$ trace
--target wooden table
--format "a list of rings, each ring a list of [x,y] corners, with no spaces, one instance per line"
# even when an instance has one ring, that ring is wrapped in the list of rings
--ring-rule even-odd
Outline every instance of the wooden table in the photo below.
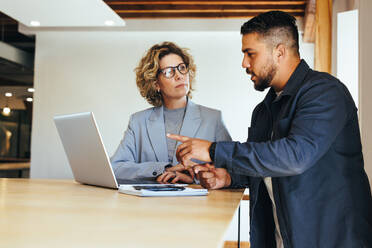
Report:
[[[224,234],[243,195],[243,190],[211,190],[209,196],[195,197],[158,197],[144,198],[122,194],[115,190],[83,185],[76,183],[71,180],[15,179],[0,179],[0,247],[87,247],[91,248],[96,247],[180,247],[195,248],[222,247]]]

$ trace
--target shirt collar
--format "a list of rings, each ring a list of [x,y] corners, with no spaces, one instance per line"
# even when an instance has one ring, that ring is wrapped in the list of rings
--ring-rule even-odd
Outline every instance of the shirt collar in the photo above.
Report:
[[[302,58],[300,62],[287,82],[282,92],[278,98],[276,100],[276,94],[273,88],[271,87],[264,100],[265,104],[269,104],[275,100],[275,101],[279,101],[280,99],[286,95],[295,95],[302,84],[304,79],[310,68],[306,62]]]
[[[306,62],[305,62],[302,58],[299,64],[294,71],[286,84],[283,90],[282,96],[287,95],[292,95],[296,94],[298,90],[302,84],[304,79],[310,68]]]

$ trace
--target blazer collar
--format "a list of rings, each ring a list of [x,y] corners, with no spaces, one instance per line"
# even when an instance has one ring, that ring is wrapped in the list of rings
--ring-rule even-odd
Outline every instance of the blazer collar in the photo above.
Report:
[[[159,161],[168,161],[167,137],[166,137],[164,121],[164,106],[159,107],[155,107],[146,122],[148,133],[150,140],[152,146],[158,160]],[[187,103],[186,110],[182,126],[180,131],[180,135],[191,137],[195,137],[201,123],[201,115],[200,111],[199,106],[192,102],[193,101],[188,100]],[[177,161],[175,154],[174,153],[173,160],[174,165]],[[177,142],[177,146],[181,143]]]
[[[185,115],[182,126],[180,131],[180,135],[191,137],[195,137],[196,133],[200,126],[201,122],[201,115],[199,106],[189,100],[188,99]]]
[[[165,134],[165,127],[164,122],[163,107],[155,107],[146,121],[147,130],[151,145],[155,153],[156,158],[158,163],[159,162],[163,162],[168,161],[167,146]]]

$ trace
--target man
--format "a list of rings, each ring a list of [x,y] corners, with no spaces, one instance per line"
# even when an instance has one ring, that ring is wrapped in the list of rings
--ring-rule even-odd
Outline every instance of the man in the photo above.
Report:
[[[177,151],[178,159],[185,164],[192,158],[212,163],[213,165],[196,166],[194,170],[198,175],[202,185],[208,188],[237,187],[250,187],[250,234],[252,247],[297,247],[301,248],[328,247],[340,248],[361,247],[372,247],[372,201],[370,187],[363,166],[363,159],[356,107],[350,94],[346,88],[340,81],[328,74],[311,70],[304,60],[299,59],[298,33],[295,18],[283,12],[271,11],[260,15],[248,21],[241,27],[243,60],[242,66],[250,76],[256,90],[261,90],[271,87],[265,98],[254,110],[247,142],[213,142],[174,135],[167,136],[182,142]]]

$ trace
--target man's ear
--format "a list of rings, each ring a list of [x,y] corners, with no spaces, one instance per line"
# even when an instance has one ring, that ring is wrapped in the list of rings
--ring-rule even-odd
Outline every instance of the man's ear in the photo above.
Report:
[[[274,51],[274,58],[279,62],[285,58],[287,52],[286,47],[282,44],[281,43],[277,45]]]

